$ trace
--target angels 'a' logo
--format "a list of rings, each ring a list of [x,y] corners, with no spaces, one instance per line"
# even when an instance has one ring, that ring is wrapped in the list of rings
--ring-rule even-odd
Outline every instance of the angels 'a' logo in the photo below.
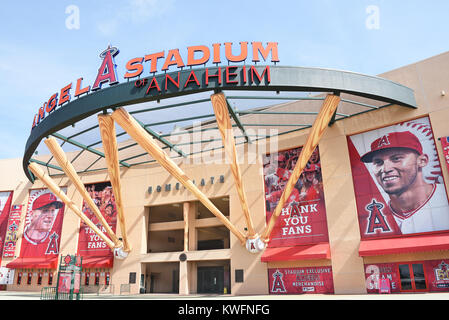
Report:
[[[59,248],[58,241],[59,235],[55,232],[53,232],[49,237],[49,243],[46,250],[45,254],[59,254]]]
[[[386,145],[390,145],[390,143],[388,135],[385,135],[379,139],[378,148],[382,148],[381,147]]]
[[[367,227],[366,234],[373,234],[377,231],[375,230],[380,230],[380,232],[388,232],[392,231],[386,220],[384,214],[383,216],[382,210],[384,206],[382,203],[376,202],[373,198],[372,203],[371,203],[365,207],[370,213],[368,219],[368,223]]]
[[[271,291],[272,292],[274,293],[275,292],[285,293],[286,291],[284,283],[282,277],[283,279],[283,275],[279,270],[275,270],[277,271],[272,275],[274,279],[273,281],[273,285]]]

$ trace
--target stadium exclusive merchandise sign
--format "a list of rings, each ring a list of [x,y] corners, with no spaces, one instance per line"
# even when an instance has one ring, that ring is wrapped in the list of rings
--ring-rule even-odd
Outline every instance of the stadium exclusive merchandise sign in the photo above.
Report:
[[[269,285],[270,294],[301,294],[305,293],[326,294],[333,294],[334,292],[332,271],[332,267],[316,267],[294,268],[278,268],[268,269]]]

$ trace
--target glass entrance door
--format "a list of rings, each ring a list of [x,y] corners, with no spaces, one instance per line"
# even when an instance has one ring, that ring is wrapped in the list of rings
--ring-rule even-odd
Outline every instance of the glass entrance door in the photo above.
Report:
[[[424,268],[422,263],[411,263],[409,264],[399,264],[398,266],[399,270],[401,291],[410,292],[424,291],[428,291],[425,277]]]

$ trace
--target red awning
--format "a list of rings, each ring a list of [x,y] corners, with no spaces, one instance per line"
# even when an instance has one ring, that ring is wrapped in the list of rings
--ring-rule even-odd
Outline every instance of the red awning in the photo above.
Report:
[[[280,261],[308,260],[315,259],[330,259],[330,248],[329,243],[321,243],[319,244],[307,245],[286,247],[268,248],[266,249],[261,258],[261,262]]]
[[[7,264],[6,267],[10,269],[28,268],[33,269],[56,269],[58,262],[58,255],[53,257],[20,257]]]
[[[419,236],[399,238],[382,239],[361,241],[359,248],[359,256],[371,256],[393,254],[413,252],[431,251],[440,250],[449,250],[449,235],[445,234],[446,235],[437,235]]]
[[[87,256],[82,258],[82,268],[112,268],[113,264],[113,257],[108,257],[102,256],[98,257],[94,256],[90,257],[91,256]]]

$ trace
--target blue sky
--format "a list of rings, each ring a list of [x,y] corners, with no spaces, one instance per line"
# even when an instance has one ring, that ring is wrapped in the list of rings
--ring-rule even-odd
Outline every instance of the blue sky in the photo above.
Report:
[[[123,82],[124,66],[129,59],[169,49],[180,48],[182,55],[186,47],[196,45],[210,45],[214,43],[249,41],[278,42],[280,65],[334,68],[375,75],[445,52],[449,50],[447,14],[449,10],[449,0],[420,1],[380,0],[253,1],[177,0],[124,0],[120,1],[92,0],[42,1],[5,1],[0,12],[0,134],[2,141],[0,158],[17,158],[22,157],[34,116],[40,106],[53,94],[69,83],[83,76],[85,85],[93,83],[101,61],[98,55],[110,44],[119,48],[121,53],[116,57],[119,80]],[[72,5],[79,9],[79,28],[68,28],[66,22],[73,12],[66,13],[66,9]],[[374,6],[379,14],[373,17],[373,11],[366,10]],[[374,24],[375,28],[366,27]]]

